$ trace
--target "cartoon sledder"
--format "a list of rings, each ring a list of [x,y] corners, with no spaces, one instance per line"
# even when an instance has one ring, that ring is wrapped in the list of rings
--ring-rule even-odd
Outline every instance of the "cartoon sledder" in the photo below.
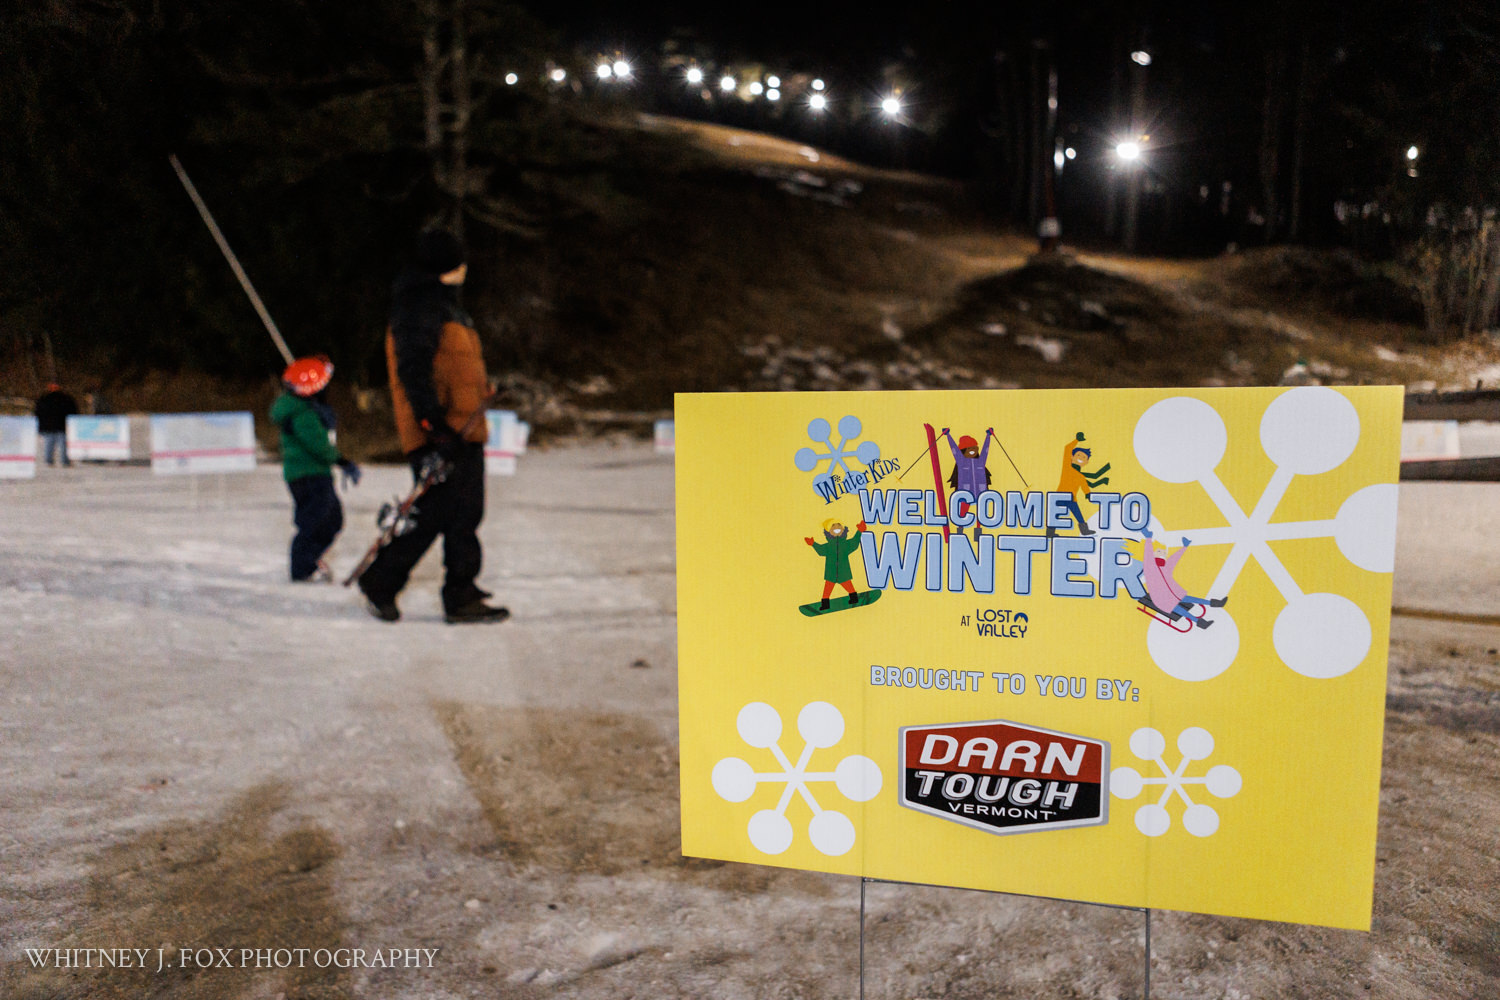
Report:
[[[1085,469],[1091,459],[1092,451],[1085,444],[1085,434],[1080,431],[1064,445],[1062,470],[1057,492],[1069,494],[1069,498],[1063,505],[1074,518],[1082,536],[1089,536],[1095,533],[1087,525],[1078,501],[1087,498],[1087,494],[1094,489],[1109,483],[1108,473],[1111,467],[1108,462],[1101,468],[1092,472]],[[1055,537],[1056,529],[1049,525],[1045,533],[1048,538]]]
[[[1218,608],[1227,604],[1227,597],[1215,599],[1190,596],[1175,579],[1175,567],[1192,542],[1187,536],[1182,536],[1182,546],[1169,556],[1165,555],[1165,546],[1157,548],[1150,528],[1142,529],[1145,540],[1142,580],[1147,596],[1141,599],[1142,611],[1180,632],[1190,632],[1194,626],[1205,629],[1214,623],[1203,615],[1208,608]],[[1176,623],[1186,618],[1185,628],[1178,628]],[[1194,606],[1204,609],[1194,614]]]
[[[811,617],[860,605],[872,603],[880,597],[880,590],[874,590],[858,593],[853,584],[851,555],[860,548],[859,536],[867,530],[866,522],[860,521],[851,535],[846,525],[830,518],[823,523],[824,542],[818,544],[811,536],[803,539],[819,555],[824,557],[824,585],[821,602],[817,604],[808,604],[798,607],[802,614]],[[847,601],[832,606],[830,598],[836,584],[848,593]]]

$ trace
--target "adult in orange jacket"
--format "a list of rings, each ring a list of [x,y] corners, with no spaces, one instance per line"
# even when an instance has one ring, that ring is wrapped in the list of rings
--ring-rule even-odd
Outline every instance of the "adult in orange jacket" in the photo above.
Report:
[[[430,229],[419,237],[416,265],[397,278],[386,342],[387,364],[398,435],[410,466],[419,479],[434,461],[446,467],[446,477],[421,497],[412,528],[386,545],[358,581],[372,614],[383,621],[397,621],[401,615],[395,601],[418,561],[437,537],[442,534],[445,572],[442,597],[447,623],[498,622],[510,616],[508,610],[484,603],[489,594],[476,585],[483,557],[477,531],[485,510],[484,442],[488,431],[482,418],[463,436],[459,433],[483,404],[488,394],[488,379],[476,330],[459,297],[468,270],[462,243],[446,230]]]

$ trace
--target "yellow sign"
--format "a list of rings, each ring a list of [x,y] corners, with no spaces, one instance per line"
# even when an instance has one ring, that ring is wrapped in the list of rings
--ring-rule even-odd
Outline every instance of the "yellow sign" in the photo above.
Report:
[[[682,837],[684,854],[886,879],[1366,929],[1371,913],[1402,404],[1399,387],[1254,389],[734,394],[679,395],[676,407]]]

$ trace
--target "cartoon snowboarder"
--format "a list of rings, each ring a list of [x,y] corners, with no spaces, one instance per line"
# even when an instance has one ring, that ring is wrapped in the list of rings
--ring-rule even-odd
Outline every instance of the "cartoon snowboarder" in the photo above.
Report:
[[[1202,610],[1195,615],[1192,610],[1195,605],[1205,609],[1223,607],[1227,602],[1227,598],[1211,599],[1188,595],[1174,577],[1176,565],[1191,544],[1191,540],[1183,535],[1181,548],[1169,556],[1163,554],[1166,549],[1155,544],[1152,533],[1148,527],[1141,532],[1146,537],[1142,580],[1148,596],[1141,603],[1173,623],[1186,616],[1192,624],[1205,629],[1212,625],[1213,621],[1206,619]]]
[[[835,585],[842,586],[848,594],[847,607],[854,607],[862,602],[871,603],[879,597],[879,591],[868,591],[862,595],[855,589],[850,556],[860,548],[859,536],[867,530],[866,522],[860,521],[851,535],[846,525],[830,518],[823,523],[824,542],[818,543],[811,537],[804,538],[805,543],[824,559],[824,585],[821,602],[816,605],[809,604],[799,607],[804,615],[813,616],[837,609],[831,608],[830,597]]]
[[[1065,444],[1063,454],[1063,464],[1057,492],[1070,494],[1065,506],[1074,518],[1082,536],[1091,536],[1094,532],[1087,525],[1078,503],[1078,499],[1086,499],[1088,492],[1109,483],[1107,474],[1111,467],[1108,462],[1100,469],[1090,472],[1084,470],[1091,458],[1092,452],[1085,444],[1085,434],[1081,431],[1076,433],[1075,438]],[[1049,525],[1045,535],[1050,538],[1055,536],[1057,530]]]

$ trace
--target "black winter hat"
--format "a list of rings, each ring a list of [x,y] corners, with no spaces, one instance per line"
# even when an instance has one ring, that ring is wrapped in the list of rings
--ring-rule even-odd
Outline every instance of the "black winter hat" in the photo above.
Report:
[[[462,242],[450,232],[444,229],[434,228],[423,231],[419,237],[417,251],[417,261],[420,268],[424,271],[435,274],[444,274],[452,271],[465,263],[465,251]]]

